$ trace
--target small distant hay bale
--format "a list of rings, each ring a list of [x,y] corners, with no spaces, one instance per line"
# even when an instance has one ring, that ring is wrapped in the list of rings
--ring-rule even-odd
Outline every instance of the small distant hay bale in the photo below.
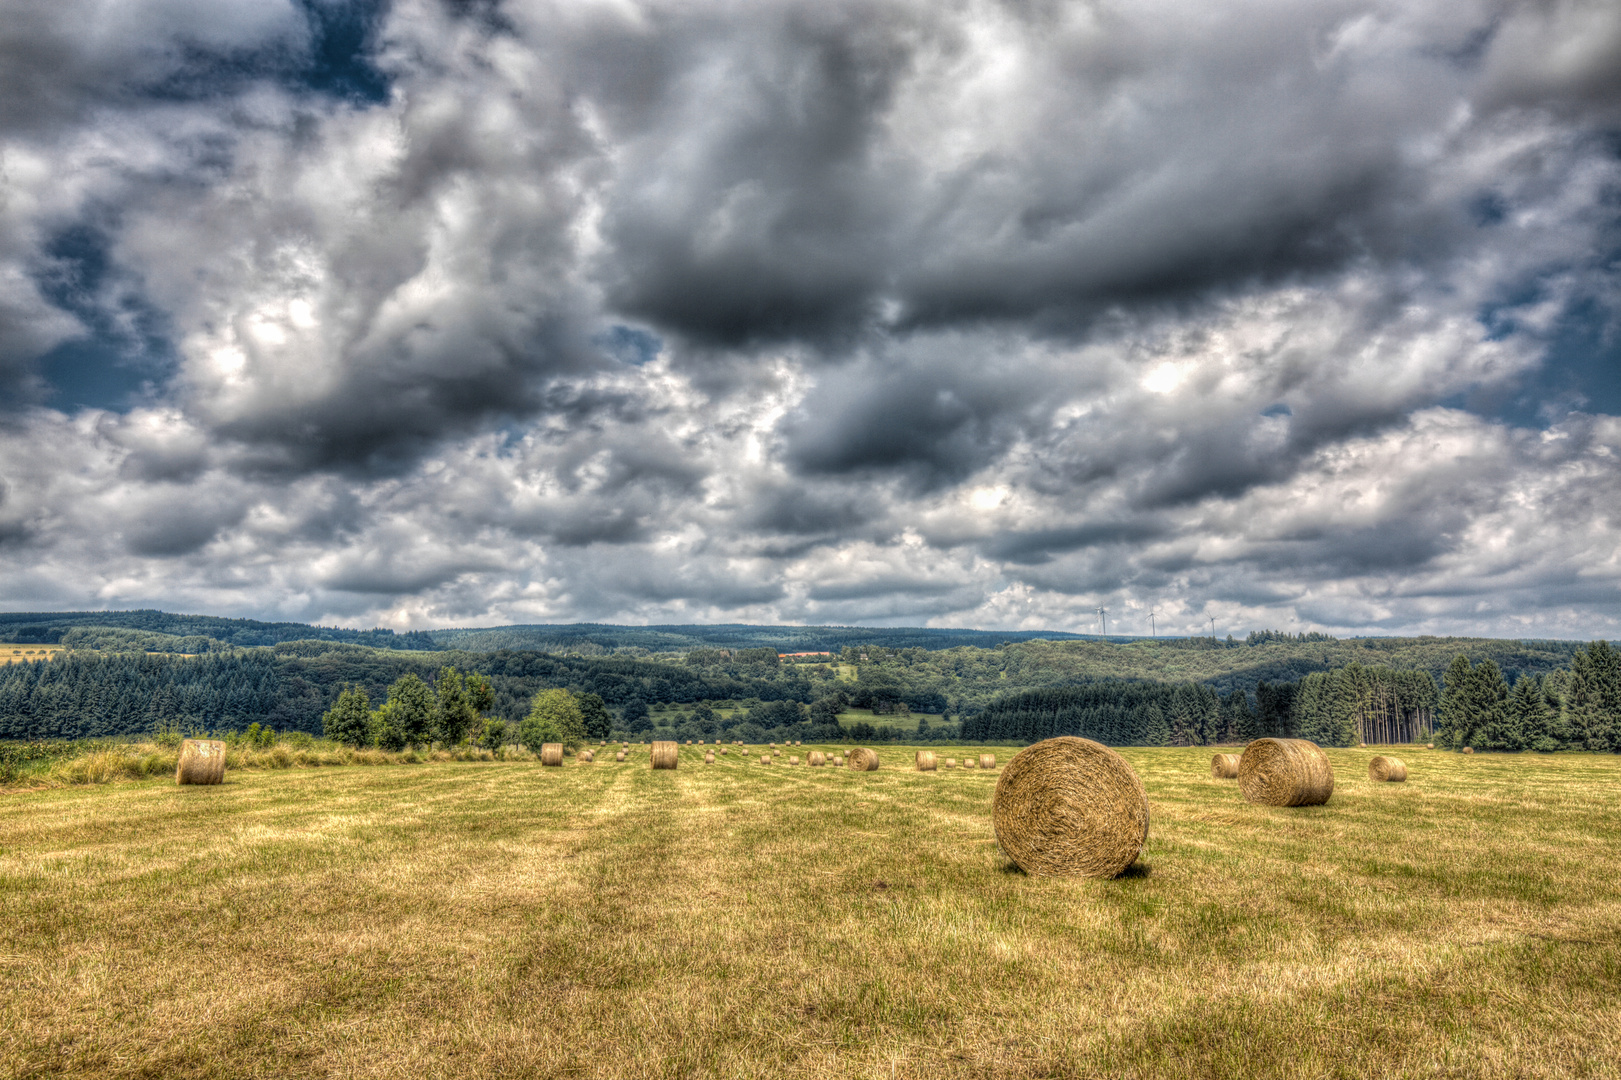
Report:
[[[1364,748],[1368,745],[1367,744],[1364,740],[1364,742],[1359,742],[1359,744],[1358,744],[1360,748]]]
[[[979,768],[983,770],[992,769],[996,768],[996,759],[994,754],[984,754],[979,756]]]
[[[768,754],[762,754],[760,758],[760,763],[764,765],[770,765],[772,762],[772,757]]]
[[[1426,749],[1434,749],[1436,745],[1433,742],[1425,744]]]
[[[687,739],[689,740],[686,740],[686,745],[693,745],[693,743],[691,739]]]
[[[847,767],[854,771],[876,771],[879,767],[879,757],[875,751],[864,747],[859,747],[850,751],[847,757]]]
[[[714,764],[716,760],[715,753],[711,752],[705,754],[704,760],[706,764]]]
[[[622,750],[617,752],[616,751],[615,760],[621,762],[625,761],[627,756],[625,751]]]
[[[1471,755],[1475,753],[1474,748],[1467,746],[1463,747],[1461,752],[1464,754],[1469,754]]]
[[[594,750],[581,750],[578,756],[578,760],[583,763],[590,763],[594,761]]]
[[[214,785],[223,783],[226,751],[225,742],[216,740],[186,739],[181,743],[176,772],[176,785]]]
[[[542,766],[563,766],[563,745],[559,743],[544,743],[541,750],[540,758]]]
[[[788,763],[791,765],[798,765],[800,762],[798,755],[793,755],[789,757]]]
[[[657,740],[652,743],[651,752],[651,769],[677,769],[679,759],[679,746],[674,740]]]
[[[999,847],[1015,864],[1031,876],[1117,877],[1139,857],[1148,833],[1149,811],[1145,788],[1128,763],[1114,751],[1092,740],[1066,736],[1042,741],[1017,753],[1002,771],[993,795],[993,822]]]
[[[1213,756],[1211,764],[1211,777],[1218,779],[1232,779],[1238,777],[1240,759],[1240,755],[1229,753],[1218,753]]]
[[[776,750],[776,742],[772,742],[768,744],[772,750]]]
[[[957,765],[957,760],[954,758],[948,757],[944,760],[943,767],[946,769],[954,769]]]
[[[802,745],[802,741],[797,741],[797,739],[794,743],[795,746],[800,746]]]
[[[824,766],[826,762],[826,758],[823,752],[813,750],[807,756],[807,764],[813,767]]]
[[[933,751],[925,750],[918,750],[915,755],[915,771],[937,771],[937,757]]]
[[[1405,782],[1407,778],[1407,769],[1404,762],[1400,759],[1392,756],[1380,755],[1372,758],[1369,764],[1369,779],[1376,782]]]
[[[1326,755],[1315,743],[1300,739],[1263,738],[1250,742],[1240,760],[1238,779],[1241,791],[1247,801],[1264,805],[1283,806],[1321,805],[1327,802],[1333,791],[1333,772]]]

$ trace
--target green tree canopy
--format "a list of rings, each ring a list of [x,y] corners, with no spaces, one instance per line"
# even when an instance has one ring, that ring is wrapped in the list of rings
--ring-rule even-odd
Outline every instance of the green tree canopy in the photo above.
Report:
[[[323,733],[325,737],[334,741],[356,747],[367,746],[372,740],[372,718],[369,700],[365,691],[357,686],[342,690],[333,706],[324,714],[322,720]]]
[[[556,742],[570,748],[577,748],[584,740],[586,735],[582,713],[577,698],[566,689],[551,689],[538,692],[532,700],[529,712],[520,725],[519,739],[530,750],[538,753],[543,743]]]
[[[432,739],[436,702],[433,692],[415,673],[406,673],[390,686],[387,700],[375,716],[376,742],[385,749],[401,749],[409,745],[427,745]]]

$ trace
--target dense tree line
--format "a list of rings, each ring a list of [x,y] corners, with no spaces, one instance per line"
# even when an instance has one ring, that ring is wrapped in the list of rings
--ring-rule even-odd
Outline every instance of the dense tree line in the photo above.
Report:
[[[1504,751],[1570,749],[1621,752],[1621,654],[1603,640],[1575,652],[1570,669],[1542,675],[1523,675],[1510,686],[1500,669],[1489,659],[1473,664],[1461,654],[1445,672],[1438,745]]]

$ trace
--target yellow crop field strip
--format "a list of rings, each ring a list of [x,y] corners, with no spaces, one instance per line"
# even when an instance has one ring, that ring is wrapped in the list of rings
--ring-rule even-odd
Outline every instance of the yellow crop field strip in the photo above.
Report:
[[[1137,868],[1115,881],[1032,879],[1009,867],[996,850],[989,809],[997,772],[910,772],[911,748],[884,747],[879,772],[759,764],[758,747],[702,765],[700,747],[682,747],[678,771],[650,771],[643,745],[624,763],[436,762],[358,767],[233,770],[219,788],[179,788],[161,778],[0,794],[0,1074],[129,1076],[1054,1077],[1616,1076],[1621,1055],[1621,758],[1595,755],[1464,756],[1406,748],[1407,784],[1370,783],[1366,763],[1380,748],[1329,751],[1337,786],[1327,806],[1286,809],[1244,804],[1234,782],[1209,778],[1210,749],[1123,749],[1151,797],[1150,842]]]
[[[0,662],[14,663],[53,658],[66,650],[63,646],[52,644],[28,644],[16,645],[0,643]]]

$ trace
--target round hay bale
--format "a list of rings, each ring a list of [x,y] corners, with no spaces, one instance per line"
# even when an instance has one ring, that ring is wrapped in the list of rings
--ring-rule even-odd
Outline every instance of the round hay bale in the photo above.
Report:
[[[1366,742],[1359,742],[1359,744],[1358,744],[1360,748],[1364,748],[1368,745],[1367,744]]]
[[[1436,745],[1433,742],[1425,744],[1425,749],[1434,749]]]
[[[706,753],[704,760],[706,764],[714,764],[716,760],[714,753]]]
[[[1464,754],[1469,754],[1471,755],[1475,753],[1474,748],[1467,746],[1463,747],[1461,752]]]
[[[775,742],[771,742],[770,744],[769,742],[769,746],[772,750],[776,750],[776,746]]]
[[[675,741],[665,740],[657,740],[652,743],[651,752],[651,769],[677,769],[679,760],[679,746]]]
[[[847,758],[847,767],[854,771],[876,771],[879,767],[879,758],[876,752],[868,748],[859,747],[851,750]]]
[[[541,750],[540,758],[542,766],[563,766],[563,745],[559,743],[544,743]]]
[[[1211,764],[1211,777],[1218,779],[1232,779],[1238,777],[1240,755],[1228,753],[1218,753],[1213,756]]]
[[[687,739],[689,740],[686,740],[686,745],[693,745],[693,743],[691,739]]]
[[[813,750],[807,756],[807,764],[814,767],[819,766],[824,766],[826,762],[826,758],[823,752]]]
[[[589,763],[594,761],[594,751],[590,750],[581,750],[578,756],[578,760],[583,763]]]
[[[944,760],[944,768],[949,769],[954,769],[957,765],[957,759],[949,757]]]
[[[625,761],[627,756],[625,751],[621,750],[616,753],[615,760],[619,762]]]
[[[996,759],[994,754],[984,754],[979,756],[979,768],[983,770],[990,769],[994,769],[996,765]]]
[[[934,751],[924,750],[918,750],[915,755],[915,771],[937,771],[937,759]]]
[[[1407,778],[1407,769],[1404,762],[1400,759],[1392,756],[1381,755],[1371,758],[1369,765],[1369,779],[1376,782],[1405,782]]]
[[[840,767],[845,766],[845,758],[841,755],[836,755],[833,760],[833,765]]]
[[[770,765],[772,762],[772,757],[768,754],[761,754],[760,763],[764,765]]]
[[[1333,772],[1326,755],[1314,742],[1298,739],[1262,738],[1249,743],[1240,759],[1238,780],[1243,795],[1248,802],[1277,806],[1321,805],[1327,802],[1333,791]]]
[[[1138,858],[1148,833],[1149,813],[1145,789],[1128,763],[1118,753],[1092,740],[1068,736],[1046,739],[1017,753],[1002,771],[993,795],[993,821],[999,847],[1016,865],[1032,876],[1117,877]]]
[[[794,743],[795,746],[800,746],[802,745],[802,741],[797,741],[797,739]]]
[[[788,763],[791,765],[798,765],[800,762],[798,755],[793,755],[789,757]]]
[[[176,785],[214,785],[222,783],[225,767],[226,743],[217,740],[185,739],[181,743],[176,772]]]

